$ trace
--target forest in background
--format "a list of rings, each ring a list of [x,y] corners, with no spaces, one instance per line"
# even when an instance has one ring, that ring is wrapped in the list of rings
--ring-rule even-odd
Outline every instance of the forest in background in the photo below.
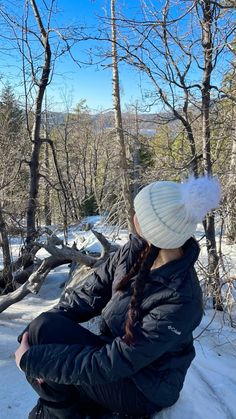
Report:
[[[18,100],[18,94],[9,83],[6,74],[1,75],[3,82],[0,98],[0,146],[1,150],[0,173],[0,243],[3,255],[3,268],[0,274],[0,308],[8,306],[32,290],[32,284],[42,280],[53,267],[79,259],[79,252],[75,253],[68,247],[66,238],[68,226],[81,221],[86,215],[101,214],[111,223],[133,230],[133,199],[142,186],[156,180],[185,180],[188,176],[215,175],[220,179],[222,187],[221,209],[208,214],[204,222],[204,240],[207,246],[208,262],[202,269],[207,284],[206,291],[211,297],[214,308],[228,311],[235,302],[235,277],[228,271],[221,245],[223,234],[229,244],[236,243],[236,188],[235,53],[235,1],[194,0],[185,2],[168,0],[158,2],[158,7],[149,1],[138,1],[135,13],[126,15],[119,1],[111,0],[109,12],[99,19],[97,27],[92,29],[79,24],[75,27],[65,24],[65,28],[55,26],[60,1],[30,1],[2,2],[0,8],[2,52],[7,49],[21,64],[21,83],[24,93],[24,100]],[[99,61],[109,67],[112,74],[111,95],[113,99],[113,111],[93,113],[86,104],[86,99],[79,99],[76,108],[71,110],[65,99],[65,112],[58,113],[51,110],[47,98],[47,87],[53,83],[58,62],[66,55],[80,66],[97,65]],[[143,92],[143,103],[137,100],[121,107],[119,69],[122,64],[145,76],[149,83]],[[50,261],[38,261],[36,255],[41,245],[40,236],[46,232],[49,238]],[[23,242],[20,258],[12,261],[9,237],[20,233]],[[61,226],[65,233],[65,241],[58,257],[58,243],[50,230],[52,224]],[[73,52],[75,43],[83,50],[83,60]],[[93,43],[84,61],[84,53],[88,41]],[[155,105],[159,108],[158,112],[146,112]]]

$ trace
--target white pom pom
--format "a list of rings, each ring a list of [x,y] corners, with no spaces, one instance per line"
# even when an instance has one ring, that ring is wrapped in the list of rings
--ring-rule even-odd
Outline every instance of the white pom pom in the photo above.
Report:
[[[196,178],[190,177],[188,181],[181,184],[182,194],[182,201],[185,206],[188,216],[193,222],[199,222],[203,220],[208,211],[215,208],[219,205],[220,197],[220,185],[217,179],[212,177],[202,176],[204,177]]]

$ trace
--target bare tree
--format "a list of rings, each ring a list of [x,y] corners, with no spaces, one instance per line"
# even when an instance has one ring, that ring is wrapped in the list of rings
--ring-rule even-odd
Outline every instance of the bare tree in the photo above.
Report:
[[[9,242],[7,232],[6,224],[4,220],[3,213],[3,211],[0,204],[0,248],[2,248],[3,260],[3,269],[0,273],[0,289],[3,289],[3,292],[8,292],[12,291],[12,281],[11,262],[11,258]]]
[[[123,125],[125,129],[125,133],[129,144],[130,152],[131,165],[130,170],[130,177],[132,192],[133,197],[135,197],[139,191],[141,186],[141,164],[140,157],[141,143],[140,122],[140,118],[139,113],[140,107],[137,100],[136,103],[128,105],[123,117]]]
[[[39,185],[39,170],[40,152],[42,144],[42,140],[40,135],[41,121],[41,117],[44,97],[47,86],[50,80],[51,62],[51,48],[49,38],[49,31],[52,12],[54,4],[54,0],[51,0],[48,10],[48,20],[45,27],[43,22],[36,3],[35,0],[30,0],[30,2],[37,25],[38,25],[40,41],[44,57],[41,73],[38,77],[39,68],[35,71],[33,62],[31,63],[32,69],[32,74],[37,91],[35,103],[34,121],[31,134],[32,148],[32,153],[30,163],[30,186],[27,213],[27,243],[31,242],[34,238],[36,230],[36,219],[37,201]]]
[[[134,231],[133,216],[134,215],[133,202],[130,186],[125,143],[124,133],[122,123],[122,118],[120,98],[119,74],[118,69],[117,39],[116,25],[115,6],[115,0],[111,0],[111,21],[112,39],[111,37],[112,45],[112,78],[113,98],[115,121],[116,134],[117,140],[120,145],[120,158],[121,174],[122,190],[124,199],[126,214],[127,221],[129,232]]]
[[[26,260],[27,266],[32,265],[33,270],[34,255],[34,241],[37,234],[36,228],[40,182],[41,178],[45,179],[48,176],[43,176],[42,169],[42,158],[43,144],[46,144],[46,167],[48,164],[48,144],[51,149],[61,189],[65,193],[60,170],[57,164],[56,152],[52,140],[42,133],[42,116],[43,102],[47,87],[51,81],[56,60],[67,51],[70,51],[70,42],[68,38],[71,28],[63,29],[57,29],[54,25],[54,14],[57,9],[55,0],[51,0],[47,6],[44,2],[40,10],[35,0],[25,1],[25,8],[22,10],[24,15],[19,18],[8,10],[6,5],[0,5],[0,15],[3,20],[4,25],[5,37],[13,47],[11,52],[20,56],[22,64],[21,75],[24,84],[25,98],[25,117],[28,136],[31,146],[31,152],[19,164],[27,164],[29,169],[29,175],[27,178],[29,181],[28,198],[26,215],[27,231],[26,245],[24,257],[18,258],[23,264]],[[9,269],[13,271],[12,263]],[[35,21],[36,25],[31,22]]]
[[[213,58],[214,48],[213,40],[214,32],[213,23],[219,14],[216,5],[209,0],[205,0],[197,3],[197,12],[202,34],[201,40],[204,57],[203,73],[201,93],[202,93],[202,101],[201,105],[202,115],[202,130],[203,152],[203,167],[205,175],[212,176],[211,142],[211,129],[210,118],[211,96],[211,79],[214,66],[214,56]],[[210,281],[212,282],[214,294],[213,293],[214,304],[217,308],[222,309],[221,293],[219,292],[220,288],[219,269],[219,259],[216,246],[215,223],[215,218],[212,212],[207,215],[204,223],[206,235],[206,240],[208,255],[208,270]],[[201,13],[199,13],[201,8]]]
[[[235,120],[232,121],[233,127],[232,146],[230,164],[230,169],[227,175],[227,180],[226,211],[227,216],[226,221],[226,235],[229,243],[236,243],[236,129]]]
[[[226,114],[222,125],[226,139],[229,145],[228,149],[229,151],[227,158],[224,159],[224,163],[229,162],[228,174],[226,172],[225,189],[226,215],[225,220],[226,236],[229,243],[236,243],[236,131],[235,114],[236,106],[235,61],[236,52],[235,49],[235,37],[233,42],[228,45],[233,57],[230,67],[223,80],[221,92],[223,97],[222,100],[223,108]]]
[[[0,13],[4,21],[7,30],[11,32],[8,38],[11,39],[11,44],[15,43],[13,52],[16,54],[16,45],[22,61],[22,71],[21,76],[24,82],[25,98],[25,105],[27,128],[32,147],[30,158],[27,161],[29,167],[30,177],[29,193],[27,207],[27,243],[29,244],[34,239],[36,232],[36,222],[38,203],[40,184],[40,179],[45,177],[40,173],[41,165],[41,153],[43,143],[49,143],[55,158],[55,152],[51,139],[45,137],[42,132],[42,122],[43,102],[47,86],[51,83],[54,73],[54,69],[56,62],[63,54],[67,52],[72,56],[71,51],[71,44],[84,39],[82,35],[76,33],[77,37],[75,42],[74,29],[70,26],[58,29],[55,24],[55,15],[57,12],[56,0],[50,0],[49,4],[43,3],[40,9],[36,0],[25,1],[25,6],[22,18],[18,19],[16,15],[12,15],[7,9],[2,6],[0,8]],[[59,180],[64,193],[66,192],[62,186],[62,176]],[[34,19],[36,25],[32,23]]]
[[[49,145],[47,141],[45,144],[44,157],[45,183],[44,181],[45,186],[44,193],[44,220],[45,224],[49,226],[52,222],[52,218],[51,197],[51,189],[49,184],[48,179],[50,179],[50,166],[49,149]],[[50,133],[48,117],[47,101],[46,94],[45,97],[45,126],[44,130],[45,134],[45,138],[46,140],[50,137]]]

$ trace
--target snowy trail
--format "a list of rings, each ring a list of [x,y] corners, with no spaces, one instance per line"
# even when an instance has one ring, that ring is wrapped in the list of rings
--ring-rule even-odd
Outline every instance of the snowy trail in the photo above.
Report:
[[[224,387],[230,388],[228,386],[233,384],[231,380],[226,380],[224,377],[224,384],[218,383],[221,378],[221,374],[217,377],[215,382],[220,384],[215,384],[211,383],[212,375],[210,376],[208,370],[202,368],[198,368],[198,366],[194,365],[192,367],[192,379],[195,373],[197,382],[201,382],[202,388],[205,389],[205,393],[208,394],[210,399],[214,400],[214,405],[208,406],[209,409],[212,415],[215,419],[219,417],[220,418],[224,417],[230,419],[235,419],[236,415],[236,410],[229,407],[225,401],[224,396],[224,391],[222,394],[222,390],[224,390]],[[214,410],[212,412],[212,406],[214,406]]]
[[[207,334],[195,344],[196,352],[196,357],[191,366],[188,372],[180,398],[176,404],[155,416],[156,419],[236,419],[236,406],[235,402],[236,386],[235,368],[236,364],[235,346],[232,351],[232,354],[224,353],[224,349],[221,349],[221,353],[219,356],[212,347],[212,337],[208,338]],[[232,332],[232,340],[235,333],[236,332]],[[205,340],[204,344],[201,340]]]

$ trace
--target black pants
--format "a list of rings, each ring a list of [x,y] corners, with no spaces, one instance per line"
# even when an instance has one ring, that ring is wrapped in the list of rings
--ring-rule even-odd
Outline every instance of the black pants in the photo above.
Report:
[[[66,406],[73,405],[78,402],[79,412],[86,413],[91,415],[95,413],[98,415],[107,412],[116,412],[136,416],[142,416],[149,415],[158,410],[156,406],[145,398],[145,396],[138,390],[133,382],[127,378],[114,382],[110,382],[105,384],[76,386],[58,384],[53,382],[45,382],[41,384],[27,376],[27,378],[31,385],[41,398],[50,406]],[[100,347],[106,343],[105,337],[95,335],[91,332],[72,320],[64,316],[63,312],[61,313],[48,312],[43,313],[30,324],[29,331],[29,341],[30,345],[53,343],[57,343],[91,345],[97,345]]]

